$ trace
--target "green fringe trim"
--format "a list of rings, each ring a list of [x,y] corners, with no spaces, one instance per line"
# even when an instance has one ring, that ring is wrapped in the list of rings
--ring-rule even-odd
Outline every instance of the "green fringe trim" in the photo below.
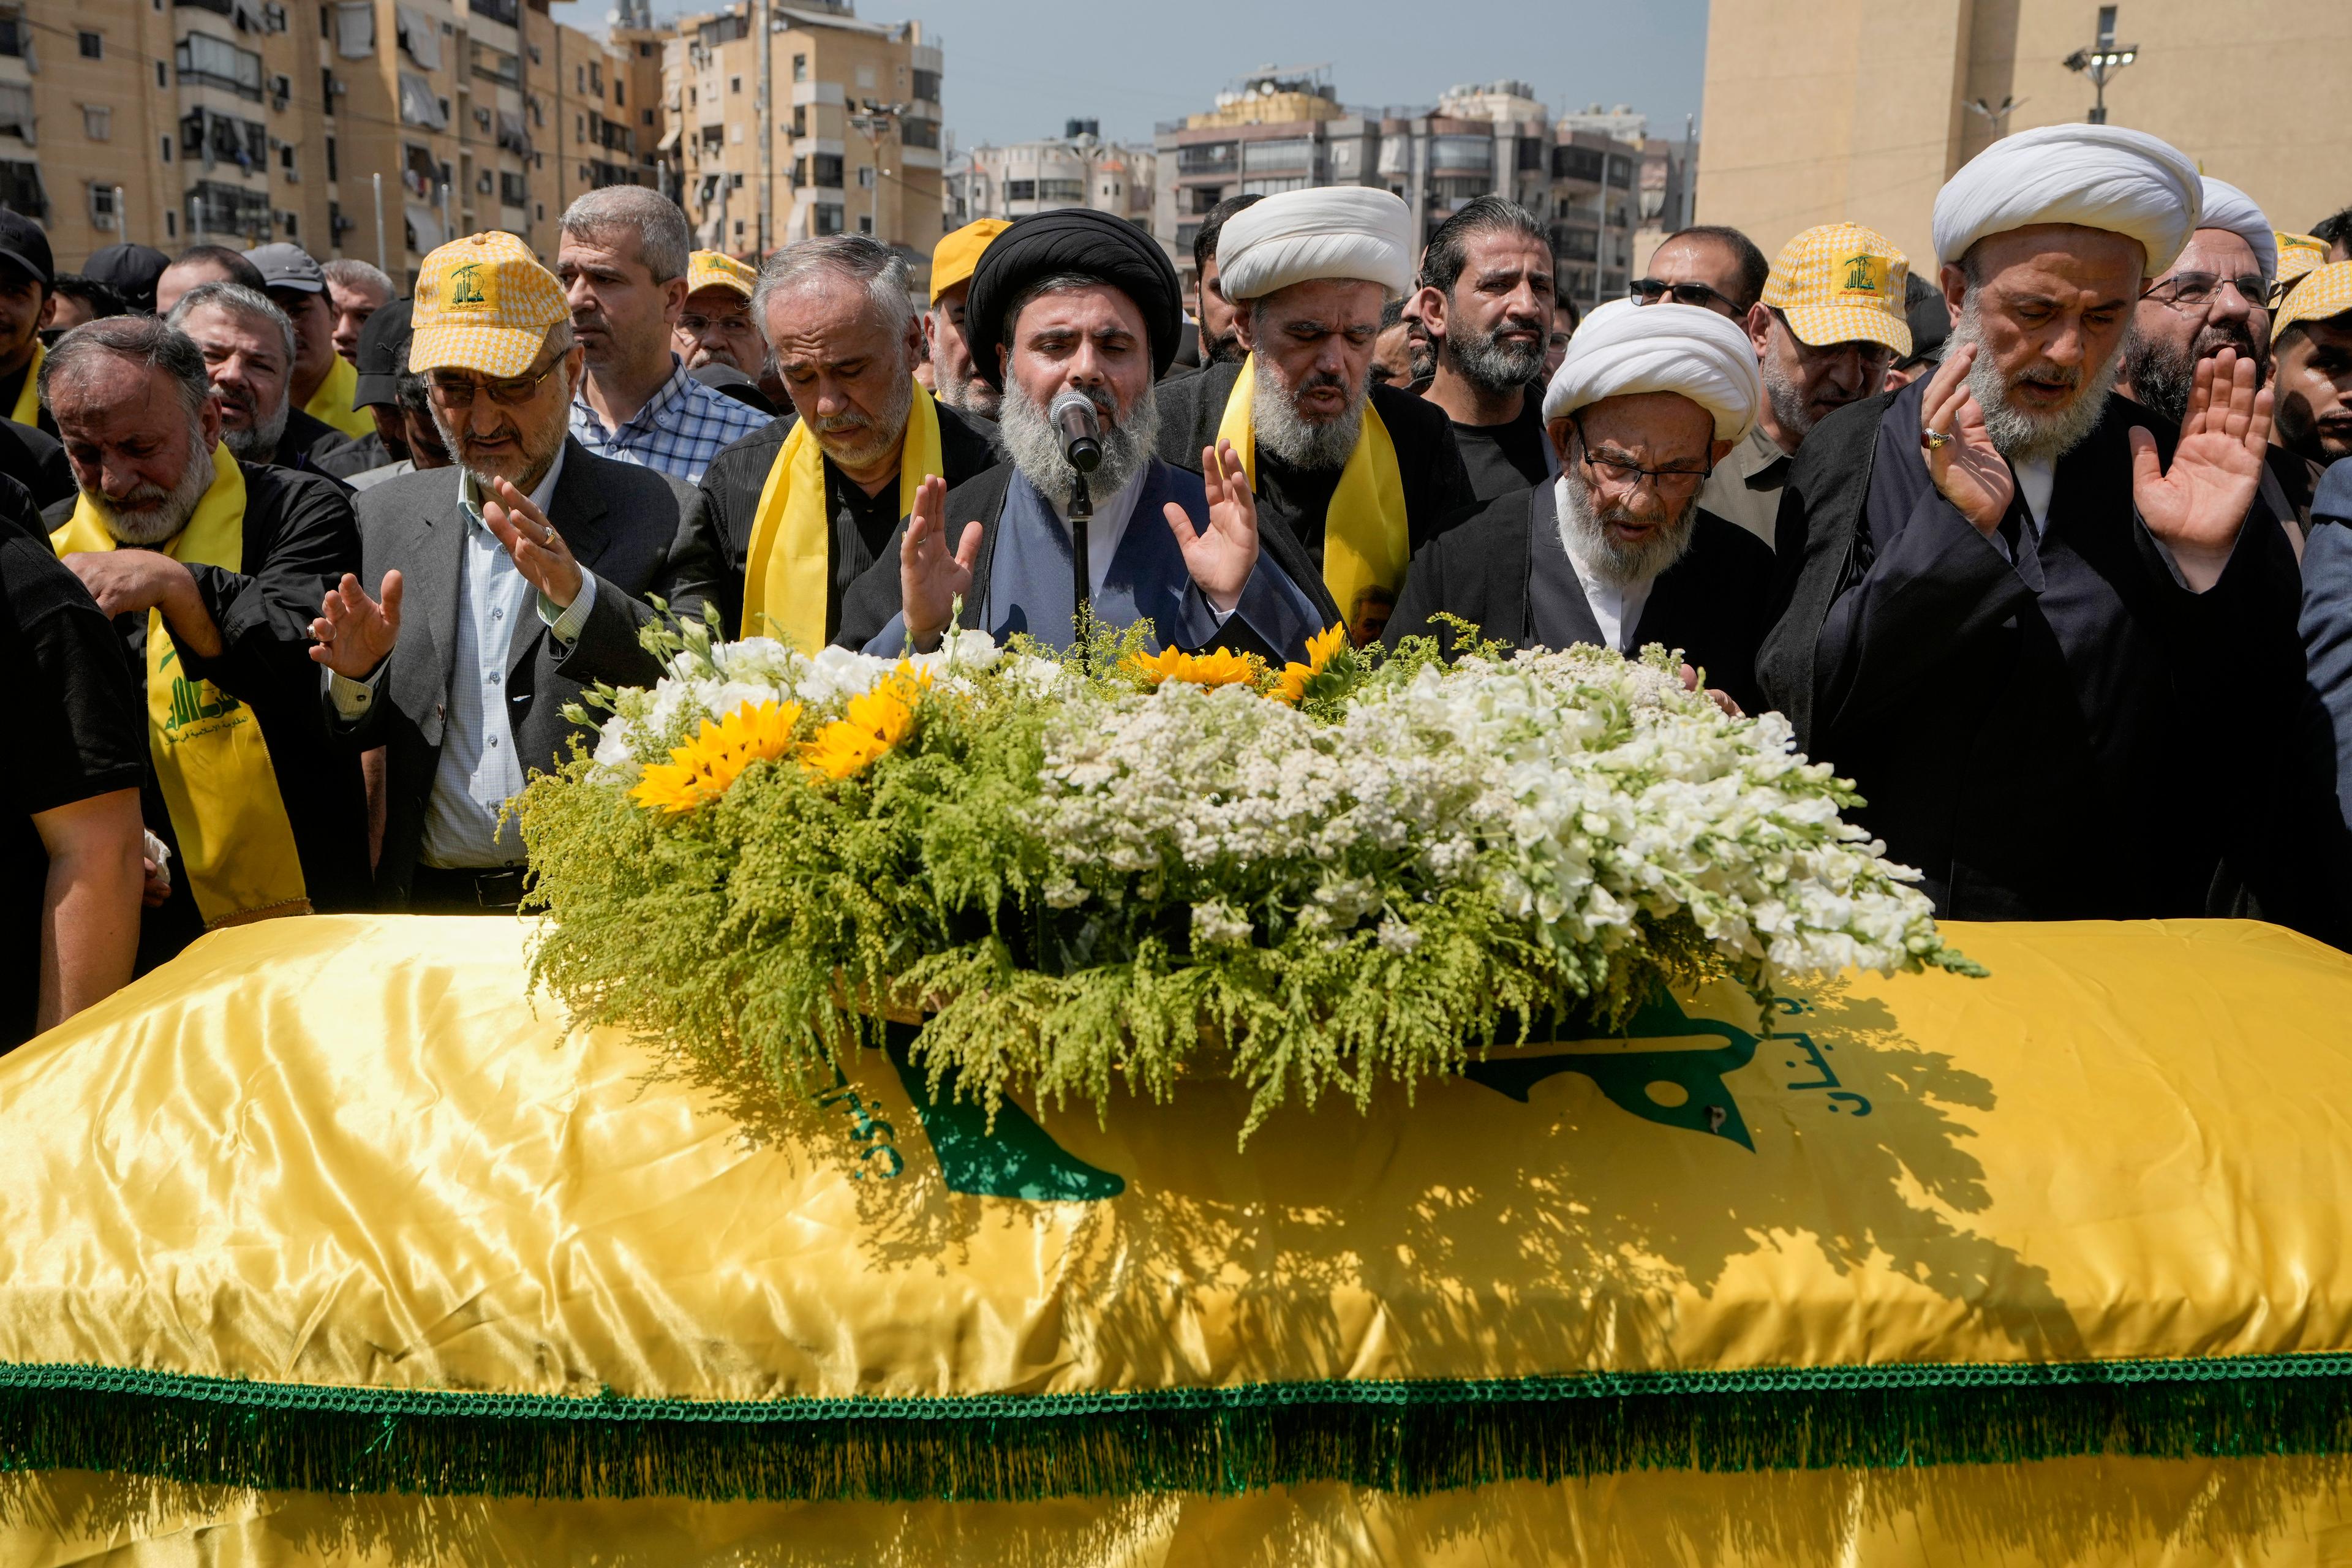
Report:
[[[1167,1491],[1217,1494],[1327,1479],[1413,1494],[1510,1479],[1554,1480],[1646,1468],[1742,1470],[2017,1462],[2063,1456],[2237,1457],[2352,1453],[2352,1354],[2033,1364],[1899,1365],[1403,1383],[1333,1382],[1109,1394],[717,1402],[398,1390],[265,1383],[100,1367],[0,1364],[0,1470],[87,1468],[265,1489],[572,1498],[1010,1500]]]

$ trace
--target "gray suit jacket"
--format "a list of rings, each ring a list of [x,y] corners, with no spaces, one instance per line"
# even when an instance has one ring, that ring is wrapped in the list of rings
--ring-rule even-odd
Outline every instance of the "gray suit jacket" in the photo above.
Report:
[[[505,687],[516,754],[529,772],[552,771],[569,758],[572,738],[587,732],[562,712],[591,685],[650,685],[660,667],[638,643],[638,632],[655,616],[645,596],[670,597],[677,582],[673,553],[687,517],[700,503],[698,490],[656,470],[596,457],[570,440],[549,517],[578,561],[598,582],[592,611],[570,650],[556,643],[536,614],[518,617],[512,630]],[[338,726],[354,746],[387,746],[385,833],[377,871],[378,902],[387,908],[404,907],[417,859],[446,718],[459,608],[464,534],[457,468],[415,472],[375,485],[357,497],[364,586],[378,593],[385,571],[398,569],[404,578],[401,632],[373,709],[359,723]],[[681,618],[699,618],[698,600],[670,606]]]

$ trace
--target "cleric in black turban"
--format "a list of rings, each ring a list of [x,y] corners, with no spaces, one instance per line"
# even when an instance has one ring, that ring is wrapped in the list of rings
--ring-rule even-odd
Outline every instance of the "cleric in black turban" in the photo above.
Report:
[[[1096,407],[1101,460],[1087,476],[1086,595],[1094,618],[1115,627],[1148,622],[1154,648],[1228,648],[1280,663],[1303,659],[1306,638],[1339,618],[1302,549],[1280,525],[1262,530],[1239,457],[1214,485],[1155,456],[1160,418],[1155,386],[1173,361],[1182,323],[1179,279],[1160,245],[1134,225],[1089,209],[1060,209],[1017,219],[982,255],[967,298],[965,329],[975,374],[1003,390],[997,437],[1005,462],[950,489],[927,479],[892,544],[847,593],[837,641],[885,656],[933,649],[952,626],[1066,647],[1072,643],[1080,575],[1071,520],[1080,481],[1046,413],[1055,401],[1076,392]]]
[[[975,370],[992,385],[1003,386],[1002,355],[1008,308],[1036,284],[1056,276],[1077,275],[1110,283],[1128,294],[1140,311],[1149,332],[1155,379],[1167,374],[1178,347],[1182,326],[1181,292],[1176,271],[1159,243],[1130,222],[1087,208],[1063,208],[1017,218],[987,247],[974,273],[967,300],[965,331]]]

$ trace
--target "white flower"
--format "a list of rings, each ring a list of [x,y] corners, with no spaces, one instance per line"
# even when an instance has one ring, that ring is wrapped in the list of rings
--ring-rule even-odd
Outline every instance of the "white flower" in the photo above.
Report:
[[[1192,908],[1192,931],[1196,946],[1246,946],[1252,936],[1252,923],[1221,900],[1194,903]]]

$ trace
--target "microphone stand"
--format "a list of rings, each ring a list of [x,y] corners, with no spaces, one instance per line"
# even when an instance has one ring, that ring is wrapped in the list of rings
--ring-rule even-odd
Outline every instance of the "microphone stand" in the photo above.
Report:
[[[1075,632],[1082,671],[1089,668],[1088,647],[1092,623],[1088,534],[1093,510],[1085,471],[1074,468],[1074,485],[1068,509],[1072,532],[1072,552],[1074,581]]]

